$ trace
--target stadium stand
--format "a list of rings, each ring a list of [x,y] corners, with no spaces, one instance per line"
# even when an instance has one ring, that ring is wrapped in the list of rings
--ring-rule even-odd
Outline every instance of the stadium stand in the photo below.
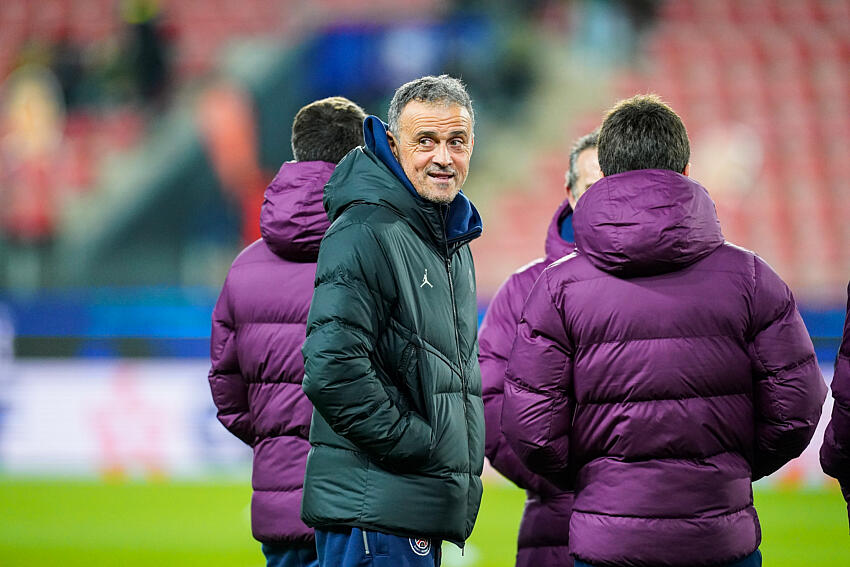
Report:
[[[728,240],[757,251],[775,266],[801,297],[817,303],[839,303],[850,266],[850,164],[846,149],[850,144],[850,4],[845,0],[773,0],[719,1],[679,0],[660,2],[656,21],[644,29],[635,56],[612,71],[597,69],[598,75],[612,74],[614,84],[592,109],[555,121],[565,131],[557,143],[538,148],[529,168],[536,182],[506,189],[490,207],[490,222],[499,225],[499,235],[487,231],[476,249],[481,260],[500,269],[499,278],[487,275],[482,289],[491,289],[522,262],[542,253],[542,239],[554,202],[562,197],[564,159],[571,139],[593,128],[606,108],[616,100],[640,92],[657,92],[684,118],[692,144],[692,175],[710,189]],[[570,104],[569,87],[562,88],[562,104]],[[558,71],[550,67],[545,73],[552,76]],[[587,86],[579,83],[571,86],[579,90]],[[586,83],[594,82],[585,70]]]
[[[623,74],[618,90],[623,96],[640,91],[657,91],[685,118],[694,148],[694,176],[698,177],[719,164],[699,160],[714,159],[713,151],[706,156],[701,142],[713,131],[747,128],[761,146],[761,166],[747,188],[713,188],[728,239],[761,251],[797,289],[814,296],[840,288],[839,282],[850,272],[850,242],[846,228],[848,185],[846,150],[850,135],[850,2],[760,0],[703,2],[687,0],[663,3],[655,30],[648,34],[643,68]]]
[[[319,0],[311,3],[271,0],[47,0],[37,3],[26,0],[5,0],[0,11],[0,92],[8,92],[25,75],[35,73],[45,101],[34,114],[29,106],[17,114],[36,116],[36,126],[48,122],[52,129],[41,127],[53,140],[34,155],[23,155],[5,108],[0,109],[0,201],[3,205],[0,247],[13,248],[12,259],[0,266],[5,284],[17,277],[13,287],[60,285],[87,283],[81,263],[74,276],[64,277],[47,247],[53,243],[66,252],[68,240],[80,242],[80,233],[87,230],[91,239],[99,231],[91,226],[92,215],[74,215],[82,207],[115,212],[113,177],[107,174],[119,164],[124,170],[131,154],[157,154],[156,145],[185,135],[187,127],[175,124],[175,132],[163,134],[161,123],[175,120],[182,102],[191,106],[198,93],[220,79],[227,52],[247,39],[254,42],[266,40],[265,51],[281,56],[286,46],[296,45],[316,29],[335,21],[377,20],[432,13],[439,5],[418,1],[408,3]],[[269,134],[260,131],[263,155],[276,164],[281,160],[280,144],[267,144]],[[275,93],[260,92],[259,113],[271,108],[278,113],[286,110],[280,102],[267,102]],[[163,268],[157,281],[175,282],[174,268]],[[26,265],[41,273],[29,277],[13,275],[26,272]],[[205,167],[201,160],[189,159],[185,167]],[[250,61],[240,71],[244,77],[252,72]],[[206,184],[207,191],[216,191],[216,182]]]

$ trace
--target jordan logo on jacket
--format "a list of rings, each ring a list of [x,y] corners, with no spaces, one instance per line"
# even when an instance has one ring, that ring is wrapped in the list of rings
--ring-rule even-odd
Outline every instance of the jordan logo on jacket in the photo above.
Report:
[[[433,285],[428,281],[427,271],[428,273],[427,267],[424,274],[422,283],[420,284],[420,288],[424,287],[426,284],[433,289]]]

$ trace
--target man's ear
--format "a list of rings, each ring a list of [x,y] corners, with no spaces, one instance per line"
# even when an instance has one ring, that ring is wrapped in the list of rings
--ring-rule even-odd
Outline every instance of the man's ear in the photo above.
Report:
[[[574,211],[577,201],[574,196],[567,181],[565,179],[564,188],[566,194],[566,198],[570,205]]]
[[[689,164],[687,164],[682,172],[682,175],[687,177],[689,176],[690,162],[687,163]]]
[[[391,151],[397,160],[399,158],[397,145],[393,135],[388,129],[387,132],[387,138],[389,146]]]

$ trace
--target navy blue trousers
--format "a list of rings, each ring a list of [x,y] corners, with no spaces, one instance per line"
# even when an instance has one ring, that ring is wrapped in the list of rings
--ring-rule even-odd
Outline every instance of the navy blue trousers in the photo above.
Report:
[[[762,559],[760,551],[758,550],[740,560],[720,567],[762,567]],[[575,567],[592,567],[592,565],[576,559],[575,562]]]
[[[286,546],[279,546],[266,544],[262,544],[262,551],[266,559],[266,563],[267,567],[318,567],[317,553],[315,547],[311,546],[302,547]]]
[[[441,554],[441,541],[397,536],[355,528],[342,527],[331,530],[315,530],[319,567],[439,567]]]

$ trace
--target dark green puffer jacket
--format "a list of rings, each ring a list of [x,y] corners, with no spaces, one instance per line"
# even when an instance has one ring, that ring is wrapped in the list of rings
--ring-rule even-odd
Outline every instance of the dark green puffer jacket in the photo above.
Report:
[[[462,545],[472,531],[482,495],[481,475],[484,455],[484,427],[477,336],[477,312],[473,261],[467,242],[480,234],[480,226],[453,239],[446,237],[447,207],[429,203],[412,193],[372,150],[358,147],[339,164],[325,190],[325,207],[333,224],[322,241],[303,354],[305,359],[304,390],[314,405],[301,518],[312,527],[354,526],[396,535],[442,539]]]

